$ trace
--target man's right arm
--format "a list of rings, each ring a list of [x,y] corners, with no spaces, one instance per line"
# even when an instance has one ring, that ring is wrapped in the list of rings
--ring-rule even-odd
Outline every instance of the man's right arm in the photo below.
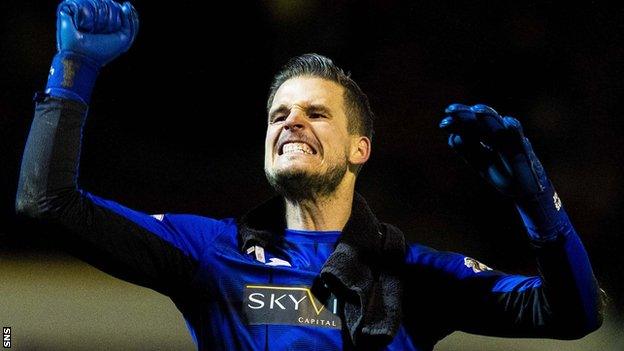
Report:
[[[16,209],[18,213],[61,225],[78,256],[98,268],[122,279],[151,288],[168,295],[183,293],[192,280],[199,259],[197,249],[202,243],[191,242],[188,235],[169,223],[127,208],[112,201],[102,199],[78,188],[77,181],[82,129],[87,113],[87,101],[99,68],[129,47],[136,33],[136,13],[129,4],[120,5],[111,1],[67,0],[59,6],[57,36],[59,51],[54,60],[46,92],[36,98],[35,114],[24,152],[16,200]],[[89,27],[106,33],[87,33]],[[97,13],[111,15],[105,18],[95,18]],[[112,54],[102,56],[106,51]]]

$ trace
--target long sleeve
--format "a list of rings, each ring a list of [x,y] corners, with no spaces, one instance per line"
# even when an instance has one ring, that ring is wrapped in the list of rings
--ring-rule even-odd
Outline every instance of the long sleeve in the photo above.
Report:
[[[510,275],[490,268],[471,258],[457,253],[441,252],[413,245],[408,256],[408,285],[406,291],[406,299],[411,301],[406,312],[408,328],[415,334],[425,325],[435,330],[436,340],[456,330],[484,335],[508,337],[537,337],[563,339],[578,339],[599,328],[602,322],[603,296],[594,276],[588,256],[573,226],[565,215],[565,220],[550,232],[549,240],[532,240],[540,276]],[[421,321],[417,310],[423,301],[428,301],[420,313],[429,317],[427,324]]]
[[[478,272],[461,283],[473,298],[475,303],[458,308],[457,329],[475,333],[498,336],[543,337],[563,339],[574,339],[582,337],[597,329],[602,324],[602,295],[592,271],[588,256],[575,230],[569,223],[561,227],[562,234],[555,240],[541,243],[532,242],[539,271],[539,276],[531,277],[508,275],[498,272]]]
[[[79,188],[77,182],[82,129],[87,113],[87,106],[77,102],[44,96],[38,101],[23,157],[16,200],[16,209],[18,213],[43,220],[62,227],[63,239],[74,247],[73,254],[102,270],[119,278],[154,289],[168,295],[174,294],[188,287],[196,270],[202,237],[186,233],[162,218],[157,218],[125,207],[113,201],[100,198]],[[204,232],[211,232],[211,227],[207,226]]]

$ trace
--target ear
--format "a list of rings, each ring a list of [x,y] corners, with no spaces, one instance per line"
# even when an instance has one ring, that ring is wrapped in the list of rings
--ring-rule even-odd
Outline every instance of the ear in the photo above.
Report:
[[[350,149],[349,160],[351,164],[360,165],[365,163],[369,159],[371,151],[371,142],[369,138],[365,136],[353,136],[351,140],[351,147]]]

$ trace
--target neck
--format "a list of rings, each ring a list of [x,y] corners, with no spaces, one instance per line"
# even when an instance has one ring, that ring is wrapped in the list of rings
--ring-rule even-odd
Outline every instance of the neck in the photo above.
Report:
[[[350,216],[351,212],[354,193],[354,184],[340,184],[336,190],[330,195],[297,201],[285,200],[286,222],[288,229],[322,231],[342,231]]]

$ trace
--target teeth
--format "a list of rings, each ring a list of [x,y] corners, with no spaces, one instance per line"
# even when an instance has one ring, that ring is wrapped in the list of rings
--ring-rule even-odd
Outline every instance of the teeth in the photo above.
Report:
[[[312,150],[307,144],[303,143],[291,142],[293,143],[288,143],[283,146],[283,154],[293,153],[312,154],[314,154]]]

